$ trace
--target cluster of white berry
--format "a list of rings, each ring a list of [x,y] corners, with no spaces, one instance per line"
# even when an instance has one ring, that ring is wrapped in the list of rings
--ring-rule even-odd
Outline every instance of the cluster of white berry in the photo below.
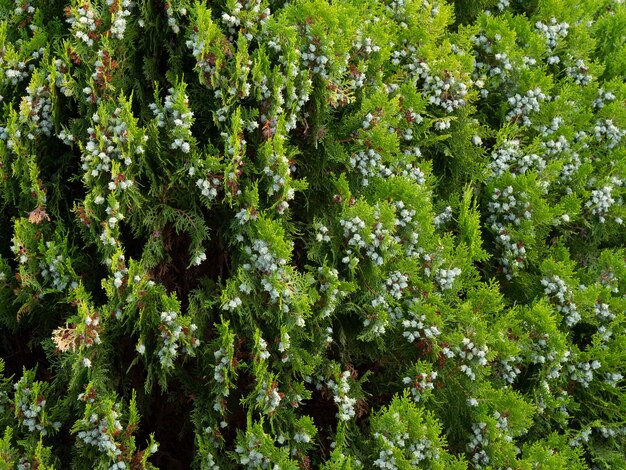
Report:
[[[540,88],[530,89],[524,96],[517,93],[515,95],[508,98],[508,102],[511,108],[505,118],[514,122],[518,122],[525,126],[530,126],[532,123],[529,116],[530,112],[538,113],[540,110],[540,102],[548,98],[541,90]]]
[[[400,306],[390,306],[387,300],[386,293],[380,293],[371,299],[370,304],[374,308],[374,313],[367,314],[364,318],[363,323],[365,327],[367,327],[374,323],[370,329],[374,334],[379,335],[384,334],[386,327],[389,322],[389,319],[393,320],[397,320],[401,319],[403,314]],[[388,317],[380,315],[378,312],[381,308],[386,311]]]
[[[504,81],[508,78],[514,69],[514,65],[506,52],[493,52],[493,45],[498,43],[500,35],[496,34],[493,41],[485,34],[481,32],[479,35],[470,37],[475,46],[475,58],[474,64],[475,70],[473,76],[475,83],[484,75]],[[487,90],[481,87],[481,95],[486,96]]]
[[[606,102],[615,101],[616,97],[612,92],[608,92],[601,88],[598,91],[598,96],[593,102],[592,106],[597,109],[602,109],[605,105]]]
[[[43,279],[54,289],[60,291],[64,291],[70,284],[70,276],[65,272],[65,268],[63,264],[65,258],[60,254],[58,254],[58,248],[52,241],[46,241],[46,248],[45,259],[40,260],[39,265]],[[76,287],[76,281],[71,282],[72,287]]]
[[[22,15],[33,15],[36,10],[31,4],[29,0],[15,0],[14,2],[15,6],[14,13],[18,18]]]
[[[277,258],[265,240],[254,239],[251,246],[247,246],[243,249],[249,257],[249,261],[243,265],[244,270],[251,271],[254,267],[262,277],[260,281],[264,291],[269,294],[271,303],[275,304],[282,300],[282,309],[286,314],[289,310],[289,306],[291,298],[291,291],[286,282],[287,274],[285,268],[286,260],[282,258]],[[230,308],[233,309],[242,303],[236,298],[228,302],[223,308],[226,309]],[[249,294],[251,291],[251,286],[242,284],[239,289],[244,293]],[[298,322],[303,327],[303,320],[301,317]]]
[[[544,287],[544,293],[556,303],[557,310],[565,316],[566,324],[571,327],[578,323],[582,319],[577,309],[577,305],[572,301],[572,293],[564,280],[557,275],[553,275],[550,277],[544,277],[541,281],[541,283]]]
[[[597,335],[600,339],[600,340],[604,342],[608,342],[612,336],[613,335],[613,331],[606,325],[600,325],[597,331]],[[603,345],[603,349],[604,348],[608,347],[605,345]]]
[[[297,119],[303,114],[301,110],[310,98],[310,94],[313,88],[313,82],[307,73],[301,73],[296,63],[287,61],[287,59],[282,60],[285,67],[285,74],[288,80],[285,90],[285,108],[289,111],[285,120],[285,129],[288,132],[296,128],[297,124]]]
[[[406,141],[412,141],[414,136],[413,135],[413,130],[410,126],[403,131],[403,134],[401,131],[401,137]],[[421,150],[420,153],[421,155]]]
[[[216,198],[219,190],[221,186],[221,181],[217,176],[213,175],[207,174],[205,178],[198,178],[196,181],[196,186],[200,189],[202,196],[206,197],[210,201]],[[192,176],[195,174],[195,167],[191,166],[189,169],[189,175]]]
[[[508,0],[498,0],[498,2],[496,6],[497,9],[501,12],[505,11],[510,5],[510,1]]]
[[[433,220],[435,228],[439,230],[452,220],[453,215],[451,206],[446,206],[442,212],[434,217]]]
[[[403,333],[401,334],[411,343],[421,339],[427,339],[431,340],[442,334],[436,325],[428,325],[427,320],[425,315],[418,315],[411,311],[409,313],[409,319],[402,320]]]
[[[494,187],[492,198],[487,207],[490,214],[487,220],[491,229],[496,235],[496,243],[502,247],[503,252],[499,260],[506,278],[511,280],[517,269],[523,268],[526,257],[526,249],[522,240],[514,240],[508,227],[509,223],[519,227],[523,220],[532,220],[531,205],[527,193],[523,191],[516,195],[512,186],[508,186],[503,190]]]
[[[441,107],[446,113],[451,113],[456,109],[466,106],[466,98],[468,91],[467,85],[461,81],[457,81],[454,75],[445,72],[444,79],[437,75],[426,74],[423,86],[426,95],[430,104]]]
[[[586,426],[581,430],[576,437],[570,439],[569,443],[571,447],[576,447],[584,443],[588,443],[590,437],[592,433],[592,429],[591,426]]]
[[[612,119],[606,119],[602,120],[598,120],[594,128],[594,134],[597,141],[602,142],[606,141],[607,148],[612,149],[619,145],[622,138],[626,135],[626,131],[619,128],[614,124]]]
[[[311,442],[311,436],[307,433],[303,431],[302,432],[298,432],[294,433],[293,438],[294,442],[306,444],[310,442]]]
[[[82,41],[88,46],[93,46],[95,38],[99,37],[96,31],[101,22],[101,18],[88,0],[79,7],[68,10],[68,17],[66,21],[70,26],[73,31],[74,36],[78,39]]]
[[[433,446],[433,444],[428,438],[422,438],[420,439],[410,441],[407,449],[411,457],[410,464],[414,467],[418,467],[423,462],[429,460],[437,461],[440,457],[439,450]]]
[[[227,301],[222,305],[222,309],[228,311],[233,311],[242,305],[242,301],[240,297],[237,296]]]
[[[398,160],[395,165],[391,167],[391,171],[396,175],[409,179],[415,182],[419,185],[425,184],[426,180],[425,174],[420,168],[416,166],[412,163],[401,163]],[[411,149],[406,149],[404,153],[408,156],[407,152],[410,152],[410,156],[417,156],[421,155],[419,147],[414,147]]]
[[[434,122],[433,126],[435,130],[442,131],[449,129],[451,125],[451,120],[448,118],[444,118],[442,119],[438,119]]]
[[[585,207],[590,209],[591,214],[598,216],[599,223],[605,223],[610,209],[616,201],[611,195],[613,188],[609,183],[602,188],[593,190],[591,193],[590,199],[585,202]]]
[[[258,352],[257,357],[262,360],[266,360],[270,357],[270,353],[267,349],[267,342],[261,337],[259,337],[258,344],[257,343]]]
[[[277,350],[282,354],[281,361],[284,362],[288,362],[290,358],[289,355],[289,350],[291,345],[290,340],[290,334],[286,331],[281,331],[281,335],[278,341]]]
[[[415,209],[407,208],[403,200],[393,201],[396,211],[396,218],[394,222],[394,226],[405,227],[410,227],[414,220],[416,213]]]
[[[459,267],[449,269],[438,269],[435,275],[435,279],[439,286],[441,291],[452,289],[452,288],[457,277],[461,275],[462,271]]]
[[[30,56],[35,61],[41,58],[43,58],[45,51],[46,53],[46,49],[45,47],[41,47],[38,49],[33,51]],[[36,68],[36,64],[31,62],[28,66],[29,70],[32,71]]]
[[[404,251],[407,256],[419,256],[422,252],[423,249],[418,242],[419,238],[419,234],[418,223],[415,217],[417,213],[415,209],[408,208],[404,202],[405,201],[394,201],[393,204],[396,210],[396,216],[394,222],[394,226],[400,228],[394,237],[395,241],[403,245]]]
[[[626,435],[626,427],[622,426],[617,426],[611,427],[601,426],[597,428],[602,437],[606,439],[613,438],[620,435]]]
[[[172,87],[168,89],[168,93],[162,106],[158,103],[151,103],[149,106],[155,116],[158,127],[162,128],[166,128],[170,141],[170,148],[174,150],[179,149],[184,153],[190,153],[190,141],[192,140],[191,127],[193,123],[193,113],[189,108],[189,102],[188,97],[184,92],[177,88]]]
[[[615,373],[607,372],[605,375],[605,383],[613,387],[613,388],[617,387],[618,382],[619,382],[624,378],[623,374],[619,373]]]
[[[77,437],[86,444],[96,447],[98,451],[107,455],[113,460],[117,460],[117,457],[121,455],[120,443],[115,441],[114,435],[120,432],[123,428],[119,419],[120,417],[119,404],[116,403],[107,417],[106,415],[100,416],[94,412],[89,417],[82,418],[80,422],[82,429],[77,433]],[[123,462],[116,462],[108,470],[124,469],[126,466]]]
[[[318,267],[318,279],[320,283],[319,290],[323,298],[323,307],[321,313],[322,318],[328,318],[336,309],[345,293],[339,289],[339,281],[338,272],[335,268],[325,267]]]
[[[471,460],[474,465],[474,468],[484,468],[488,466],[491,459],[485,449],[488,448],[490,442],[488,429],[486,423],[481,422],[472,424],[472,436],[470,441],[467,446],[467,450],[471,455]]]
[[[14,255],[18,256],[17,260],[20,264],[24,264],[28,262],[31,258],[29,257],[29,253],[26,247],[24,246],[23,242],[14,236],[11,240],[12,242],[10,249],[14,254]]]
[[[27,428],[30,433],[38,432],[42,435],[47,435],[48,431],[45,424],[40,417],[46,404],[46,399],[42,396],[33,396],[27,376],[23,376],[14,386],[16,392],[14,401],[21,424]]]
[[[588,85],[591,81],[593,77],[589,73],[588,67],[587,67],[582,59],[577,59],[574,66],[571,66],[566,69],[567,75],[573,78],[575,83],[578,85]]]
[[[215,435],[219,435],[219,430],[215,429],[208,425],[204,430],[204,435],[201,437],[207,439],[206,443],[210,445],[210,449],[205,447],[202,453],[198,452],[200,460],[200,468],[207,470],[220,470],[220,467],[216,461],[214,453],[217,453],[219,446],[219,442]]]
[[[394,445],[389,440],[386,436],[376,433],[373,437],[383,442],[384,448],[379,451],[379,455],[377,459],[373,462],[373,465],[379,468],[384,469],[397,469],[396,460],[394,456]]]
[[[509,430],[508,415],[505,413],[501,413],[496,410],[493,412],[493,416],[496,420],[496,427],[501,430],[504,436],[504,439],[510,442],[513,440],[513,437],[506,432]]]
[[[517,377],[521,372],[520,368],[522,363],[522,358],[519,356],[509,356],[495,363],[494,368],[494,372],[505,381],[509,385],[513,384]]]
[[[111,13],[111,25],[110,30],[111,36],[117,39],[123,39],[127,23],[127,19],[131,14],[131,9],[136,5],[130,0],[105,0]]]
[[[550,125],[546,125],[542,124],[535,128],[541,133],[542,137],[547,137],[551,135],[560,129],[561,125],[566,121],[560,116],[556,116],[551,120]]]
[[[569,26],[568,22],[558,23],[555,17],[551,17],[548,25],[538,20],[535,24],[537,30],[545,36],[546,45],[550,52],[558,45],[559,38],[567,37]],[[558,56],[552,56],[548,58],[548,63],[559,63]]]
[[[440,12],[440,8],[441,8],[439,1],[436,0],[432,1],[426,0],[422,0],[421,7],[422,8],[429,12],[429,18],[431,21],[435,19]]]
[[[226,349],[222,347],[215,351],[214,355],[216,363],[213,376],[218,385],[217,395],[214,404],[215,411],[222,412],[224,411],[225,397],[229,396],[230,391],[229,388],[225,382],[225,376],[230,367],[233,360],[233,355]]]
[[[617,317],[611,311],[608,304],[599,302],[594,305],[594,312],[597,318],[600,323],[609,323]]]
[[[432,443],[428,438],[412,439],[409,433],[402,431],[397,431],[389,430],[387,435],[380,432],[373,433],[373,437],[378,441],[378,444],[381,448],[378,457],[373,463],[376,468],[395,470],[399,468],[396,463],[394,453],[400,450],[404,456],[408,456],[409,464],[412,468],[419,468],[423,462],[429,460],[439,460],[439,451],[433,447]]]
[[[197,330],[197,326],[192,323],[188,328],[183,325],[180,318],[176,312],[172,311],[161,312],[160,318],[161,320],[159,341],[161,346],[157,354],[163,368],[172,368],[175,360],[178,355],[180,346],[184,339],[188,337],[190,346],[185,348],[185,352],[193,357],[194,353],[193,350],[199,346],[200,340],[192,335]]]
[[[196,67],[202,74],[205,85],[211,85],[211,78],[217,75],[216,58],[214,54],[208,50],[209,44],[204,39],[208,39],[206,34],[203,34],[201,40],[199,33],[198,28],[194,28],[185,44],[191,51],[196,60]]]
[[[369,185],[369,180],[373,178],[383,178],[391,176],[392,171],[383,164],[383,157],[377,152],[371,148],[367,150],[362,150],[354,154],[350,158],[350,166],[356,170],[362,177],[361,183],[364,187]]]
[[[10,147],[9,147],[8,143],[9,139],[9,133],[6,127],[0,126],[0,140],[7,142],[7,148],[12,148],[15,144],[16,143],[12,142]],[[18,129],[16,132],[20,132],[20,136],[22,134],[21,133]],[[15,134],[15,132],[12,133]]]
[[[322,339],[324,343],[329,345],[330,344],[334,341],[333,338],[333,330],[332,326],[327,326],[322,335]]]
[[[349,420],[355,416],[355,411],[354,407],[356,403],[356,399],[348,396],[350,389],[349,379],[350,375],[350,371],[343,371],[336,382],[332,379],[328,380],[327,385],[329,389],[333,394],[334,400],[338,407],[338,412],[337,417],[344,422]]]
[[[540,364],[545,365],[547,370],[546,377],[550,379],[558,379],[561,375],[562,366],[567,363],[571,355],[570,351],[561,352],[551,348],[550,341],[550,337],[548,333],[538,333],[533,330],[532,334],[537,337],[534,341],[523,347],[524,353],[529,360],[534,364]]]
[[[266,470],[273,468],[271,459],[263,454],[261,450],[261,442],[254,434],[248,433],[245,438],[245,443],[241,443],[241,439],[235,449],[240,464],[250,470],[254,470],[261,469]]]
[[[175,12],[173,7],[172,7],[171,3],[167,2],[165,4],[165,9],[167,17],[167,23],[170,29],[177,35],[180,31],[180,27],[176,18],[175,13],[183,17],[187,15],[187,11],[185,7],[180,8]]]
[[[319,242],[330,242],[331,239],[329,233],[329,228],[322,224],[317,223],[319,224],[315,224],[316,232],[317,230],[316,236],[316,240]]]
[[[3,85],[10,83],[12,85],[17,85],[21,81],[25,79],[30,75],[24,61],[21,61],[16,58],[8,59],[4,59],[4,48],[0,50],[0,65],[4,70],[4,74],[2,82]]]
[[[52,129],[52,104],[48,85],[40,86],[29,86],[27,95],[23,97],[20,106],[19,125],[12,126],[9,122],[4,126],[0,126],[0,140],[6,141],[6,147],[10,150],[14,151],[23,146],[25,139],[34,140],[36,136],[43,134],[49,136]]]
[[[114,285],[117,289],[121,288],[128,274],[128,270],[125,263],[125,257],[123,254],[119,254],[114,262],[111,263],[111,270],[113,274],[113,281]],[[115,217],[111,217],[109,220],[109,224],[111,224],[111,220]],[[117,221],[117,218],[114,220]]]
[[[357,216],[351,219],[341,219],[340,224],[343,228],[343,235],[347,240],[348,246],[353,247],[357,251],[367,246],[367,244],[362,234],[366,226],[365,222],[359,217]],[[352,259],[351,258],[352,250],[348,249],[346,258],[344,256],[344,263],[351,263]]]
[[[488,345],[479,346],[473,342],[470,338],[464,337],[462,341],[462,346],[454,348],[453,354],[463,360],[464,362],[460,367],[461,372],[465,374],[472,380],[476,379],[475,373],[477,368],[483,367],[487,365],[487,360],[486,356],[489,350]]]
[[[253,239],[251,245],[244,248],[245,253],[249,256],[249,262],[243,265],[244,270],[249,271],[253,268],[257,271],[262,274],[284,273],[284,267],[287,262],[284,258],[279,258],[272,250],[268,242],[262,239]]]
[[[281,393],[278,390],[278,384],[275,382],[271,382],[264,380],[259,387],[259,391],[256,397],[256,401],[260,406],[264,413],[269,414],[273,413],[278,407],[282,399]]]
[[[393,0],[385,3],[385,7],[388,13],[398,22],[401,27],[406,29],[408,26],[405,21],[408,17],[406,12],[407,0]]]
[[[126,166],[131,164],[133,155],[140,155],[144,153],[142,142],[134,142],[129,139],[130,134],[128,129],[128,125],[121,117],[122,109],[117,107],[111,115],[103,113],[93,113],[92,117],[93,127],[87,128],[88,139],[81,156],[82,165],[87,181],[97,178],[100,174],[111,171],[111,162],[116,159]],[[125,178],[118,178],[119,175],[111,175],[112,178],[108,189],[113,190],[119,187],[123,190],[132,185],[132,181]],[[147,141],[148,135],[143,135],[143,142]],[[105,116],[105,121],[101,122],[101,114]]]
[[[430,70],[429,66],[421,59],[418,56],[416,47],[405,40],[401,47],[396,48],[391,54],[391,63],[396,66],[402,64],[403,69],[412,77],[419,78],[423,72]]]
[[[206,252],[198,250],[192,254],[191,261],[191,265],[196,266],[198,266],[204,262],[207,258]]]
[[[580,168],[582,164],[579,154],[569,149],[569,144],[567,140],[561,140],[561,149],[568,151],[566,155],[567,158],[564,161],[559,178],[561,182],[566,182],[570,181]],[[574,135],[573,144],[580,144],[580,149],[588,148],[588,143],[580,143],[587,139],[587,133],[580,131]],[[560,150],[556,143],[551,150],[556,151]],[[568,193],[571,193],[571,188],[566,188]]]
[[[491,153],[491,161],[487,167],[490,173],[487,179],[488,181],[501,175],[506,172],[510,173],[514,177],[533,169],[540,171],[544,169],[546,165],[546,161],[541,157],[535,154],[525,155],[520,148],[520,143],[518,139],[506,140]]]
[[[32,470],[33,466],[27,457],[20,457],[16,467],[17,470]]]
[[[569,152],[570,148],[569,142],[565,136],[561,135],[556,139],[553,139],[542,142],[542,146],[545,150],[545,153],[549,156],[554,156],[558,155],[562,153]]]
[[[314,37],[310,31],[311,29],[310,25],[306,24],[304,28],[306,33],[306,39],[302,44],[301,53],[302,65],[309,68],[313,74],[317,74],[321,78],[325,80],[329,79],[329,73],[327,66],[329,59],[326,45],[318,38]],[[332,39],[331,42],[328,46],[328,48],[333,48]]]
[[[56,70],[54,76],[54,83],[61,93],[67,97],[72,96],[73,90],[70,84],[72,78],[69,72],[69,67],[60,59],[54,59],[54,65]],[[48,81],[51,82],[51,75],[48,76]]]
[[[393,236],[390,228],[385,227],[381,219],[380,209],[377,202],[373,215],[375,221],[372,227],[372,231],[370,234],[370,243],[366,250],[367,257],[372,260],[372,262],[379,266],[384,263],[384,255],[389,249],[391,244],[398,241],[397,237]]]
[[[399,271],[395,271],[390,273],[385,282],[385,289],[391,296],[397,300],[401,299],[404,291],[407,289],[409,277]]]
[[[362,32],[358,31],[354,40],[353,41],[352,46],[356,51],[356,53],[362,55],[369,56],[376,53],[380,51],[380,46],[376,45],[373,39],[369,37],[363,38],[361,33]]]
[[[50,96],[49,87],[47,84],[34,87],[30,85],[27,90],[27,95],[23,97],[20,107],[20,121],[29,128],[26,136],[29,140],[33,140],[37,135],[42,135],[50,136],[53,128],[52,113],[52,102]]]
[[[118,241],[116,237],[120,231],[116,228],[115,230],[116,224],[111,224],[111,217],[109,217],[108,223],[103,224],[103,228],[101,233],[99,239],[103,246],[109,246],[114,247]],[[116,217],[116,213],[111,206],[107,206],[107,214]],[[118,206],[119,203],[114,206],[119,207]],[[113,220],[117,221],[117,217]]]
[[[253,82],[257,99],[262,102],[268,102],[272,95],[271,84],[267,76],[263,75],[260,77],[254,77]],[[248,130],[252,131],[254,129],[258,128],[258,122],[251,119]]]
[[[111,229],[115,228],[119,222],[125,218],[124,214],[120,211],[120,207],[119,203],[116,199],[112,205],[108,205],[105,210],[108,218],[106,221],[106,225]]]
[[[434,382],[438,375],[436,371],[433,371],[429,373],[419,373],[413,377],[404,377],[402,382],[406,385],[411,385],[411,393],[415,402],[419,402],[421,399],[423,394],[426,392],[434,389]]]
[[[598,369],[601,367],[601,363],[597,360],[586,362],[578,362],[571,364],[567,365],[568,378],[573,381],[580,383],[584,388],[588,388],[594,378],[593,371]]]
[[[267,192],[270,196],[275,194],[282,190],[286,183],[286,178],[289,178],[290,170],[289,161],[285,155],[277,155],[273,152],[268,158],[267,162],[263,170],[264,174],[269,178],[269,184]],[[290,187],[290,191],[288,199],[292,199],[294,195],[294,190]]]
[[[245,32],[245,36],[249,41],[253,39],[252,31],[266,23],[270,16],[270,9],[266,7],[262,9],[262,0],[248,0],[243,4],[238,1],[227,3],[227,8],[222,15],[222,20],[227,28],[232,38],[237,37],[237,32],[241,27]]]
[[[367,130],[375,126],[379,123],[380,119],[381,118],[377,115],[379,114],[374,115],[370,112],[368,112],[365,116],[361,124],[363,129]]]

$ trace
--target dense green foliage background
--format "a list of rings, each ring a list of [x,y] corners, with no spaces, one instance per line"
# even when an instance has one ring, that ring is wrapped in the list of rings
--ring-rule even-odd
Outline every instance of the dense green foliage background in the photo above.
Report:
[[[626,138],[626,6],[622,0],[341,1],[305,0],[148,1],[112,0],[0,0],[0,468],[231,468],[304,469],[624,468],[626,433],[626,337],[624,312],[626,308]]]

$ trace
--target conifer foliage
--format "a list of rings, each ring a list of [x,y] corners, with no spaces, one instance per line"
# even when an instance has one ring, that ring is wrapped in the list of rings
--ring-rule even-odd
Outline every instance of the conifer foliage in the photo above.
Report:
[[[294,0],[0,0],[0,467],[22,469],[145,469],[156,468],[339,469],[622,468],[626,445],[626,229],[626,4],[620,0],[455,0]]]

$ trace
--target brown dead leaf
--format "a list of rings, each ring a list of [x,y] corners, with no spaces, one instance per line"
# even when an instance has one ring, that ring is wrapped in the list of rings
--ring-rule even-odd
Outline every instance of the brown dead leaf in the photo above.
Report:
[[[41,205],[29,213],[29,221],[33,224],[39,224],[44,221],[50,221],[50,217]]]
[[[55,344],[57,348],[60,352],[67,352],[68,350],[75,351],[77,347],[77,336],[75,328],[71,328],[67,327],[60,327],[54,330],[52,334],[52,339]]]

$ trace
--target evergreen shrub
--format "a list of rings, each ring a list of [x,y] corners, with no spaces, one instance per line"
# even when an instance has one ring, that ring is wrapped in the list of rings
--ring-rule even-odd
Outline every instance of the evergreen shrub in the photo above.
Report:
[[[626,422],[626,230],[626,4],[621,0],[350,0],[329,2],[324,0],[0,0],[0,467],[22,469],[413,469],[624,469]]]

